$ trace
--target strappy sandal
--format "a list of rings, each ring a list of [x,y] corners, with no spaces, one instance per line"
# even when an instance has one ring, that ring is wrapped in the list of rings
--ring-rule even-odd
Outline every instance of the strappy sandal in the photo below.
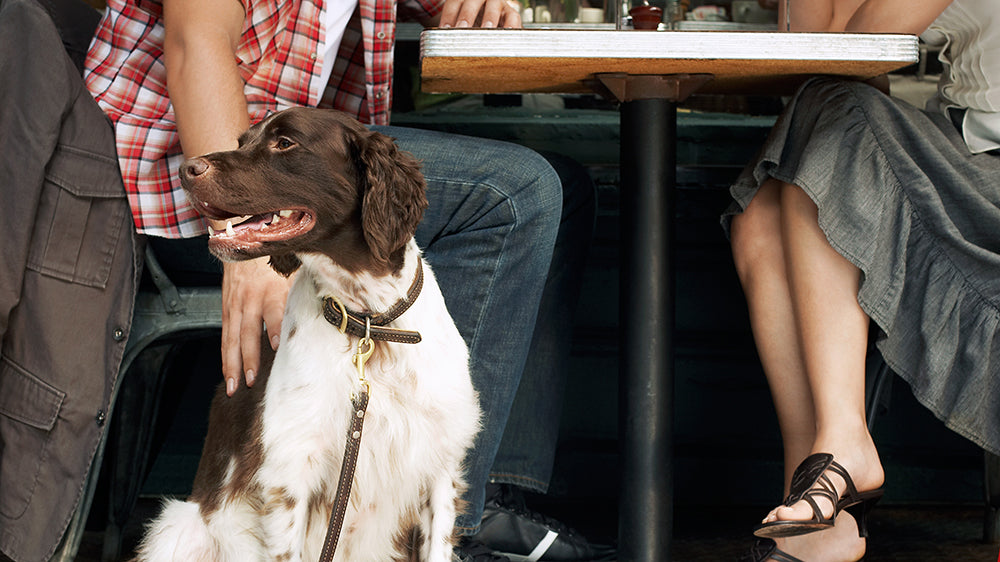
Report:
[[[832,528],[840,511],[846,509],[857,521],[860,537],[867,537],[867,514],[883,494],[883,489],[862,492],[858,492],[847,470],[833,459],[833,455],[826,453],[816,453],[808,457],[798,466],[793,474],[789,495],[783,505],[790,506],[803,499],[809,504],[814,514],[813,518],[804,521],[796,520],[780,520],[762,524],[755,528],[754,533],[757,537],[771,538],[795,536]],[[844,494],[838,497],[834,484],[827,472],[828,471],[844,480],[846,487]],[[817,502],[817,498],[825,500],[834,507],[833,514],[828,518],[824,517],[821,508]]]
[[[770,539],[758,538],[748,552],[739,558],[737,562],[764,562],[768,561],[779,562],[805,562],[800,559],[789,554],[777,548],[776,542]]]

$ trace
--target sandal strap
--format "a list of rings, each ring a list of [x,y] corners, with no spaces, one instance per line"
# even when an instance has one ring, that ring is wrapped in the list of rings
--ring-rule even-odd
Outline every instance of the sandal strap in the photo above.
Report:
[[[793,474],[788,496],[784,504],[790,506],[802,498],[816,483],[833,461],[833,455],[826,453],[817,453],[809,456],[800,463]]]
[[[793,476],[793,482],[785,505],[790,506],[801,500],[805,500],[810,506],[814,514],[813,521],[818,522],[828,521],[834,518],[840,510],[850,505],[856,504],[862,499],[848,471],[828,453],[816,453],[806,458],[800,465]],[[815,498],[821,498],[829,502],[834,510],[830,518],[823,517],[822,510]],[[835,485],[828,472],[840,477],[845,482],[845,490],[843,494],[838,494]]]
[[[835,461],[832,461],[830,466],[827,470],[842,478],[846,485],[846,489],[842,497],[855,501],[859,501],[859,494],[853,481],[849,473],[842,465]]]
[[[768,559],[777,562],[803,562],[802,560],[787,553],[775,547],[773,551],[770,555]]]
[[[835,487],[831,480],[824,471],[811,488],[805,493],[801,499],[807,502],[810,506],[814,514],[813,521],[818,522],[828,521],[837,515],[838,510],[838,503],[839,497]],[[830,503],[833,513],[830,518],[825,517],[819,504],[816,498],[820,498]]]

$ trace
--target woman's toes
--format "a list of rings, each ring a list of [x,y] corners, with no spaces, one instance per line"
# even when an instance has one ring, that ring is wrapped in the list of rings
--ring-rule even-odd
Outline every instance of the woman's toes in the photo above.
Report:
[[[773,513],[776,520],[797,521],[806,521],[814,518],[815,514],[810,504],[804,501],[799,501],[791,506],[781,506],[775,509]],[[820,503],[821,510],[826,508]],[[826,512],[822,516],[827,517]]]

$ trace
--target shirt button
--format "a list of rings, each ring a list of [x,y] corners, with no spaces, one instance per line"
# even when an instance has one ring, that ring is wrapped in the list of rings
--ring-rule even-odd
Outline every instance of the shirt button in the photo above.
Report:
[[[121,341],[123,340],[125,336],[125,331],[120,328],[116,328],[113,332],[112,336],[115,341]]]
[[[375,92],[375,95],[376,99],[382,99],[383,95],[384,97],[384,92],[381,90],[379,90]]]
[[[312,60],[316,60],[317,56],[316,53],[311,53],[310,55],[310,59]]]
[[[378,39],[384,39],[386,35],[385,32],[381,32],[381,31],[376,34]]]
[[[105,410],[99,410],[95,418],[95,422],[99,427],[103,427],[106,421],[107,417]]]

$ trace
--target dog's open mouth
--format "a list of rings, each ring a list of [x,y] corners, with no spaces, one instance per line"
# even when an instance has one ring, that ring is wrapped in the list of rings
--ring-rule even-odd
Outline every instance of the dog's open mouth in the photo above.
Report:
[[[252,215],[237,215],[211,207],[203,202],[203,213],[214,220],[227,222],[225,228],[218,231],[209,226],[210,246],[244,250],[260,247],[263,243],[284,241],[300,236],[311,230],[314,225],[313,214],[306,210],[285,209]]]

